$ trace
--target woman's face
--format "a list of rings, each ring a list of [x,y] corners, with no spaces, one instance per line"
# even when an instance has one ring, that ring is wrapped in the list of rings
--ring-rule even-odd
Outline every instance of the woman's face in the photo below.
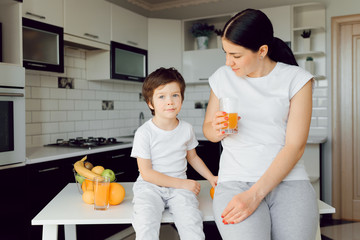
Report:
[[[226,65],[232,68],[236,75],[241,77],[248,76],[250,77],[255,76],[259,66],[259,54],[241,46],[233,43],[225,38],[222,38],[223,49],[226,54]]]

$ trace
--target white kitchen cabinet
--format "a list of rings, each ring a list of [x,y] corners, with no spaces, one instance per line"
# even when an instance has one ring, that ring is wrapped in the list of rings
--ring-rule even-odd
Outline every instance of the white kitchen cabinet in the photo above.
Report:
[[[302,160],[304,161],[304,164],[307,172],[310,179],[310,181],[314,188],[318,199],[320,199],[320,144],[307,144],[303,155],[301,159]]]
[[[201,50],[187,51],[183,52],[183,77],[187,83],[207,83],[209,78],[217,69],[225,64],[226,57],[224,51],[221,49],[218,48],[214,49]]]
[[[65,26],[64,25],[64,0],[27,0],[23,1],[22,8],[22,16],[30,19],[43,22],[49,24],[61,27]]]
[[[89,40],[107,44],[110,44],[111,14],[111,3],[104,0],[64,0],[64,33]]]
[[[21,3],[11,0],[0,0],[0,21],[2,28],[2,46],[0,46],[2,51],[2,62],[5,63],[14,64],[22,66],[22,27],[21,29],[22,24]]]
[[[181,24],[181,20],[156,19],[150,18],[148,20],[148,72],[150,73],[160,67],[165,67],[167,68],[172,67],[176,68],[180,72],[182,72],[182,43]]]
[[[291,40],[291,19],[290,12],[291,14],[291,9],[290,4],[286,6],[274,7],[270,8],[260,9],[261,11],[265,13],[272,23],[274,31],[274,36],[277,37],[286,42],[290,42]]]
[[[148,49],[148,27],[147,18],[116,5],[112,3],[111,8],[111,40],[117,42],[143,49]]]

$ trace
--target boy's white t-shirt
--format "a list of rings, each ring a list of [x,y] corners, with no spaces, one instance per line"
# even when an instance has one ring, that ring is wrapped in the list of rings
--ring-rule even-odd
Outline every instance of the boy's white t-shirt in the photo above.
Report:
[[[131,157],[137,158],[150,159],[152,163],[152,168],[157,171],[172,177],[186,179],[187,161],[186,157],[187,151],[195,148],[198,144],[192,126],[187,122],[180,120],[177,127],[171,131],[167,131],[159,128],[153,123],[152,119],[150,119],[137,129],[134,139]],[[142,179],[140,173],[138,179]]]
[[[238,134],[229,136],[222,140],[223,151],[221,156],[219,172],[219,182],[226,181],[235,181],[256,182],[265,172],[279,152],[285,145],[286,130],[291,99],[307,82],[313,78],[311,74],[299,67],[278,62],[273,70],[266,76],[257,78],[243,77],[237,77],[230,67],[226,66],[220,67],[209,79],[209,83],[213,92],[219,99],[223,97],[231,97],[238,98],[238,113],[241,118],[238,125]],[[300,160],[284,180],[306,180],[308,177],[302,160]]]

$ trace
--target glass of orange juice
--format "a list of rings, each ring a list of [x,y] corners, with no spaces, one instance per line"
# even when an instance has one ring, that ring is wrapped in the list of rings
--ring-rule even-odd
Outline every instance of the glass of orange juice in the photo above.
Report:
[[[225,134],[237,134],[238,132],[238,113],[237,109],[238,105],[238,100],[235,98],[220,98],[220,111],[222,111],[226,112],[225,118],[226,117],[228,117],[228,120],[226,121],[227,125],[225,128],[221,129],[221,130],[225,132]]]
[[[97,210],[106,210],[109,206],[110,178],[108,177],[95,177],[93,181],[94,181],[94,209]]]

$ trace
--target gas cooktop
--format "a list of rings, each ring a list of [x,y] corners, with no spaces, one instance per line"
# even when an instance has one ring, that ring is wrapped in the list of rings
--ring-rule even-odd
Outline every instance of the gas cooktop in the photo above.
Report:
[[[57,139],[56,143],[44,145],[47,146],[63,147],[82,148],[86,148],[90,149],[95,147],[106,146],[117,145],[129,143],[131,142],[118,141],[114,138],[110,138],[98,137],[99,138],[90,137],[86,138],[78,137],[71,139],[67,140],[61,139]]]

